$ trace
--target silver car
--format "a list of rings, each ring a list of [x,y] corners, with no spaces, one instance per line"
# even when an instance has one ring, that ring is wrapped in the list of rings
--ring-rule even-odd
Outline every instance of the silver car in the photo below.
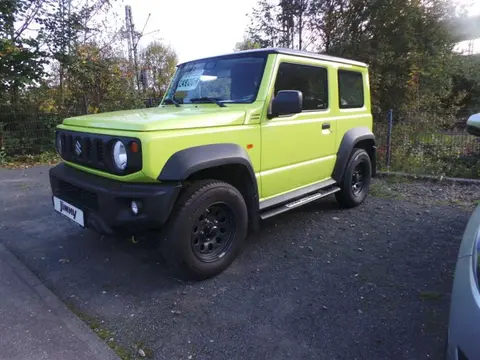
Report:
[[[475,360],[480,359],[480,289],[479,285],[480,269],[479,259],[480,253],[480,206],[479,204],[473,213],[472,213],[464,233],[460,247],[457,260],[453,284],[450,308],[447,346],[446,355],[447,360]],[[480,114],[476,114],[469,118],[467,125],[467,131],[471,134],[480,136]]]
[[[480,247],[480,204],[472,214],[469,221],[463,236],[457,260],[453,284],[450,308],[447,349],[447,360],[473,360],[480,359],[480,295],[478,277],[480,273],[478,258]]]

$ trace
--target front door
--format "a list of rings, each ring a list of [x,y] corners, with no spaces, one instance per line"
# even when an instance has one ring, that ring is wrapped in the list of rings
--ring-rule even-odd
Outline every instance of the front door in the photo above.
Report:
[[[262,141],[261,170],[262,192],[261,197],[265,199],[281,194],[330,178],[332,173],[335,160],[335,141],[334,134],[336,123],[330,114],[328,88],[328,69],[319,65],[305,65],[283,60],[279,65],[274,86],[273,97],[281,90],[300,90],[303,95],[303,112],[298,114],[265,119],[261,131]]]

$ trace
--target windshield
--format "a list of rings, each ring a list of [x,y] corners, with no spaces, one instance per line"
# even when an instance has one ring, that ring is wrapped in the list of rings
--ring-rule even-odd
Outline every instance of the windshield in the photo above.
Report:
[[[208,103],[213,99],[223,103],[250,103],[254,101],[257,95],[263,73],[266,60],[266,56],[250,55],[245,55],[241,56],[234,56],[226,58],[214,58],[190,62],[179,66],[166,96],[165,101],[172,100],[178,104],[199,103],[203,102]]]

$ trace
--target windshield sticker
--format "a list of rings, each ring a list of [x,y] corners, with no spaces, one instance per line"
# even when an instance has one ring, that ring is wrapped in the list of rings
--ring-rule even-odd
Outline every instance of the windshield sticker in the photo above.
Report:
[[[179,82],[176,90],[177,92],[182,91],[188,91],[192,90],[196,88],[200,80],[201,75],[203,74],[204,70],[198,70],[187,73],[183,76],[182,77]]]

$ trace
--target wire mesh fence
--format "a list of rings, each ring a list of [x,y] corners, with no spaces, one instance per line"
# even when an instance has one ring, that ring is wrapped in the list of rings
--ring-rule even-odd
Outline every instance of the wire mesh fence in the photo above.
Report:
[[[54,150],[54,129],[56,125],[60,124],[63,119],[69,115],[22,114],[16,113],[4,113],[0,115],[0,150],[8,156],[31,154],[38,154],[44,152]]]
[[[380,170],[400,171],[413,174],[436,175],[441,175],[453,177],[480,178],[480,138],[469,134],[465,131],[467,118],[478,111],[472,109],[453,112],[422,112],[410,111],[391,113],[389,123],[389,113],[385,112],[376,116],[374,129],[378,143],[379,165]]]
[[[10,108],[0,108],[0,156],[7,157],[14,157],[20,155],[37,155],[42,153],[55,151],[55,146],[54,131],[56,126],[62,123],[63,120],[67,118],[85,114],[76,112],[52,113],[46,113],[34,108],[30,109],[21,108],[14,110]],[[157,98],[149,98],[144,100],[145,107],[154,107],[159,105],[161,99]]]
[[[378,153],[378,170],[400,171],[414,174],[437,175],[456,177],[480,178],[480,138],[468,134],[465,129],[468,117],[480,109],[471,109],[453,113],[448,111],[433,113],[410,111],[399,112],[385,111],[374,115],[374,132],[376,136]],[[25,111],[9,112],[0,110],[0,156],[14,157],[20,155],[34,155],[55,151],[54,134],[54,128],[66,118],[80,114],[46,114],[36,111]],[[144,102],[146,107],[158,106],[159,99],[148,99]]]

